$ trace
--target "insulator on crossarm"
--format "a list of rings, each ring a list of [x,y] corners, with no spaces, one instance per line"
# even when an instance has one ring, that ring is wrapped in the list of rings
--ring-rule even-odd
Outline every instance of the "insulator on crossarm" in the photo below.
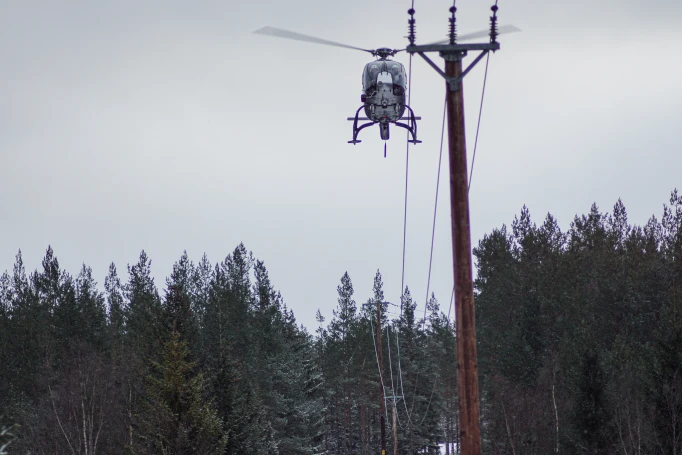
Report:
[[[498,28],[497,25],[497,16],[496,16],[498,9],[497,5],[492,5],[491,9],[493,12],[493,14],[490,18],[490,42],[493,43],[497,43],[497,38],[499,34]]]
[[[408,39],[410,43],[410,45],[414,45],[415,44],[416,36],[416,21],[414,18],[415,11],[412,7],[408,11],[409,16],[410,14],[410,18],[408,21]]]
[[[451,16],[449,20],[449,44],[453,46],[456,42],[457,37],[456,28],[456,13],[457,9],[454,5],[448,10],[451,12]]]

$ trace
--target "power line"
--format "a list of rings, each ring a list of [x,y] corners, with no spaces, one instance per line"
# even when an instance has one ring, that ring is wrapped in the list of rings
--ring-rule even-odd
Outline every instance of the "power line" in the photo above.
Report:
[[[411,421],[411,417],[409,412],[407,408],[403,385],[401,368],[400,355],[399,331],[399,330],[396,333],[396,340],[398,356],[399,375],[401,391],[402,399],[410,426],[413,426],[413,422]]]
[[[435,198],[432,231],[430,253],[428,273],[426,294],[424,312],[424,324],[426,319],[426,308],[428,301],[430,287],[430,283],[432,267],[433,249],[434,247],[435,231],[437,210],[440,178],[443,146],[444,142],[444,136],[447,102],[447,95],[445,98],[443,114],[442,127],[437,175],[436,193]]]
[[[448,313],[447,317],[448,323],[450,320],[450,310],[452,309],[452,305],[453,305],[455,289],[453,285],[453,290],[452,290],[450,303],[448,309]]]
[[[468,187],[468,191],[470,191],[471,183],[473,175],[476,154],[481,120],[484,97],[487,79],[489,61],[490,53],[487,54],[484,79],[478,117],[477,127],[475,139],[474,149],[472,159],[472,164],[469,178]]]
[[[408,183],[409,169],[409,147],[410,143],[409,140],[410,134],[408,130],[406,138],[406,158],[405,185],[404,208],[403,238],[402,263],[401,286],[400,296],[404,291],[404,287],[406,247],[406,234],[407,212]],[[409,63],[408,86],[408,100],[407,105],[411,107],[411,97],[412,91],[411,87],[412,73],[412,55],[410,55]]]

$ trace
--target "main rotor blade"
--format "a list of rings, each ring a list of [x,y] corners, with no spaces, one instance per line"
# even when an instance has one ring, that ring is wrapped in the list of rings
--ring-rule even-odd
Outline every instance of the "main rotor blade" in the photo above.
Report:
[[[490,32],[490,29],[459,35],[458,34],[457,41],[466,41],[479,38],[488,37]],[[505,25],[498,27],[498,34],[506,34],[518,32],[522,31],[517,27],[513,25]],[[438,41],[428,44],[445,44],[450,43],[448,39],[444,40]]]
[[[339,43],[332,41],[305,35],[290,31],[267,26],[252,32],[258,34],[283,38],[320,44],[351,49],[358,50],[371,53],[372,51],[365,49]]]

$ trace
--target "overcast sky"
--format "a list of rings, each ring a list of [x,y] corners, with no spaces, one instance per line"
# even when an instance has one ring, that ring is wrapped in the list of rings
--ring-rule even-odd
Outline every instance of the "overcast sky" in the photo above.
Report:
[[[184,249],[195,262],[205,251],[212,262],[220,261],[241,242],[267,265],[272,281],[301,322],[314,332],[317,308],[329,319],[336,304],[336,287],[345,270],[352,276],[358,302],[369,298],[375,271],[382,269],[387,300],[398,302],[401,282],[405,169],[405,134],[394,130],[385,160],[377,128],[362,130],[362,143],[352,147],[350,117],[359,106],[362,68],[372,58],[360,52],[254,35],[251,31],[269,25],[367,48],[405,46],[408,1],[348,0],[342,2],[317,0],[190,2],[170,1],[52,2],[0,0],[0,270],[11,269],[20,248],[28,270],[37,269],[49,243],[64,268],[75,275],[86,262],[101,285],[112,260],[126,280],[126,266],[147,250],[159,288]],[[606,212],[622,197],[632,222],[639,224],[660,213],[673,187],[682,188],[682,57],[682,3],[678,0],[580,0],[565,2],[499,0],[501,24],[512,23],[524,31],[500,38],[502,50],[491,57],[471,198],[472,242],[512,219],[526,203],[537,223],[550,211],[565,230],[575,215],[587,212],[594,201]],[[423,144],[410,148],[406,281],[421,308],[425,297],[445,83],[418,56],[413,60],[412,107],[423,118],[419,130]],[[452,283],[447,176],[442,174],[431,287],[446,308]],[[418,43],[446,38],[449,1],[415,0]],[[458,1],[460,34],[486,28],[492,1]],[[464,81],[470,161],[483,76],[482,64]],[[400,53],[396,59],[408,65],[410,57]]]

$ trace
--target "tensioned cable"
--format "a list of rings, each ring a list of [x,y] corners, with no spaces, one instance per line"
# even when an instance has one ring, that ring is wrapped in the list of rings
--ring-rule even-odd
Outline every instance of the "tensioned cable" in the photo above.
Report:
[[[442,159],[442,155],[444,140],[445,121],[446,117],[447,103],[447,93],[446,95],[444,105],[441,136],[439,158],[437,176],[436,193],[435,198],[433,219],[430,254],[428,273],[427,286],[424,311],[424,324],[426,319],[426,308],[428,301],[430,286],[430,282],[432,267],[433,250],[434,246],[435,232],[436,220],[438,201],[439,187]]]
[[[401,368],[400,355],[399,331],[399,330],[396,333],[396,340],[398,356],[399,375],[401,391],[402,399],[410,426],[414,426],[411,420],[410,413],[407,408],[403,385]]]
[[[450,320],[450,316],[453,303],[454,299],[455,288],[453,285],[453,289],[452,291],[450,305],[449,304],[447,319],[449,323]]]
[[[422,331],[424,326],[426,318],[426,302],[428,302],[428,296],[430,285],[430,281],[432,265],[433,250],[435,234],[435,228],[439,189],[439,184],[441,171],[443,144],[444,146],[444,135],[446,115],[447,105],[447,93],[446,95],[444,105],[440,146],[438,166],[437,176],[436,193],[434,208],[430,256],[425,307],[424,312],[424,321],[422,325]],[[405,402],[404,390],[402,386],[402,373],[401,368],[399,348],[398,349],[398,362],[402,397],[405,404],[405,408],[408,419],[411,425],[413,424],[411,420],[410,415]]]
[[[406,167],[405,190],[404,213],[404,228],[403,243],[402,262],[401,285],[401,290],[400,295],[402,295],[404,291],[405,260],[406,244],[406,227],[408,184],[409,158],[409,138],[410,132],[406,131]],[[407,92],[407,98],[408,100],[407,105],[411,107],[411,97],[412,91],[411,87],[412,71],[412,54],[410,54],[409,61],[409,68]],[[411,5],[411,9],[414,10],[414,6],[415,0],[412,0]]]
[[[403,240],[402,263],[401,286],[401,290],[400,295],[402,295],[404,291],[405,262],[406,250],[406,233],[407,211],[408,182],[409,170],[409,138],[410,132],[407,130],[406,143],[406,160],[405,183],[404,212]],[[411,87],[412,71],[412,54],[410,54],[409,63],[408,86],[408,101],[407,105],[411,107],[411,97],[412,91]],[[414,0],[412,3],[414,9]]]
[[[488,52],[487,54],[485,72],[482,93],[479,110],[479,114],[478,118],[476,134],[471,168],[468,185],[468,191],[470,191],[471,183],[473,175],[478,140],[482,113],[483,104],[487,79],[489,61],[490,53]],[[496,3],[497,6],[497,0]]]

